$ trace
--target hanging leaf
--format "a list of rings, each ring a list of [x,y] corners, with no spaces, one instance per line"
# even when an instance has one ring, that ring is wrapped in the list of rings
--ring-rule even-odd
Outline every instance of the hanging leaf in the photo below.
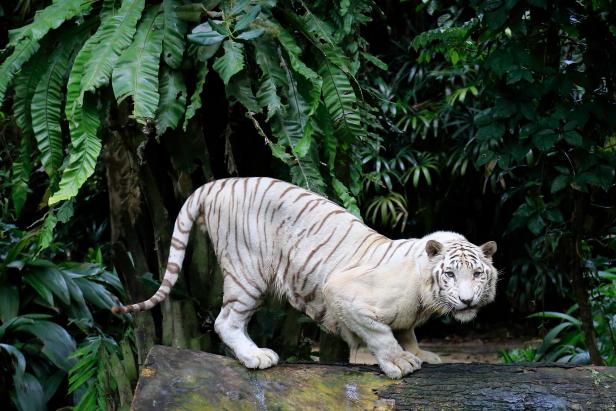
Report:
[[[323,79],[323,95],[324,101],[333,122],[336,132],[340,132],[347,141],[351,141],[366,134],[359,113],[358,101],[353,88],[346,74],[336,66],[323,58],[319,72]]]
[[[145,0],[124,0],[120,9],[116,15],[112,15],[102,22],[100,27],[89,40],[87,45],[90,52],[88,58],[83,66],[83,72],[80,82],[79,104],[81,104],[85,93],[94,91],[99,87],[108,83],[111,73],[122,53],[130,45],[136,31],[136,27],[145,5]]]
[[[6,92],[14,77],[28,60],[36,53],[40,46],[38,42],[25,40],[19,43],[15,48],[12,54],[8,56],[0,66],[0,106],[2,106],[6,93]]]
[[[261,42],[255,47],[256,61],[262,73],[261,79],[261,83],[257,92],[257,98],[261,106],[267,106],[268,113],[267,118],[268,122],[275,114],[282,112],[284,107],[277,92],[278,87],[287,88],[287,80],[284,71],[281,67],[279,57],[271,42]]]
[[[138,122],[145,124],[148,119],[154,119],[159,100],[158,87],[158,75],[160,56],[162,52],[163,30],[163,17],[160,13],[160,7],[154,6],[147,10],[138,28],[133,43],[123,53],[113,71],[113,88],[118,104],[128,97],[131,97],[134,103],[133,116]]]
[[[183,130],[186,131],[189,120],[193,118],[196,113],[202,106],[201,96],[207,75],[209,71],[207,64],[202,64],[198,70],[197,77],[197,81],[194,92],[191,97],[190,103],[186,111],[185,117],[183,125]]]
[[[62,91],[66,77],[70,56],[72,51],[70,47],[61,47],[56,49],[51,57],[49,64],[45,73],[40,77],[31,104],[32,125],[38,148],[41,153],[41,161],[45,170],[49,176],[53,176],[61,164],[63,155],[61,121]]]
[[[244,61],[243,44],[235,42],[231,40],[227,40],[223,45],[223,46],[225,52],[223,56],[219,57],[214,61],[213,66],[214,70],[218,72],[222,79],[225,85],[228,85],[230,78],[244,68]]]
[[[177,7],[181,4],[179,0],[163,0],[164,26],[163,53],[163,57],[166,64],[170,67],[175,69],[179,68],[182,61],[185,45],[185,38],[187,31],[187,26],[185,21],[179,18],[176,11]]]
[[[244,70],[243,72],[235,76],[231,79],[227,89],[227,93],[229,96],[234,98],[242,104],[248,111],[255,112],[260,112],[261,108],[253,92],[250,78]]]
[[[49,200],[50,205],[73,197],[77,194],[79,189],[87,179],[94,171],[96,163],[101,147],[101,142],[97,135],[97,132],[100,125],[100,119],[95,105],[86,98],[82,107],[76,108],[73,118],[69,121],[69,125],[71,138],[71,145],[69,149],[69,157],[60,182],[58,191],[53,194]]]
[[[29,182],[32,166],[31,154],[33,150],[31,141],[27,136],[23,136],[20,142],[20,150],[18,160],[13,163],[11,174],[11,195],[16,215],[19,216],[26,201],[29,190]]]
[[[156,119],[156,125],[157,135],[162,135],[168,128],[175,129],[178,125],[183,115],[186,108],[186,101],[187,93],[185,84],[181,73],[165,67],[161,70],[160,83],[160,99]]]
[[[49,55],[44,50],[40,50],[22,69],[15,79],[13,106],[13,112],[15,117],[15,121],[24,136],[30,138],[34,135],[30,108],[32,99],[35,93],[38,81],[41,78],[47,67]]]
[[[96,0],[57,0],[45,8],[36,12],[32,23],[14,30],[9,30],[9,46],[14,46],[24,39],[28,39],[31,41],[39,41],[51,30],[56,29],[66,21],[78,16],[85,16],[91,11],[92,7]]]

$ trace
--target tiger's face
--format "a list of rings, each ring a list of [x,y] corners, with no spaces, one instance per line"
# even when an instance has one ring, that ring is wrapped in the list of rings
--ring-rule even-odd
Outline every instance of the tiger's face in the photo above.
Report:
[[[454,318],[462,322],[466,322],[474,319],[479,308],[493,301],[495,297],[496,285],[498,272],[492,264],[492,255],[496,252],[497,246],[495,242],[491,241],[479,246],[466,241],[455,241],[442,243],[430,239],[426,245],[426,251],[430,260],[434,262],[432,273],[433,295],[435,304],[443,315],[451,313]]]

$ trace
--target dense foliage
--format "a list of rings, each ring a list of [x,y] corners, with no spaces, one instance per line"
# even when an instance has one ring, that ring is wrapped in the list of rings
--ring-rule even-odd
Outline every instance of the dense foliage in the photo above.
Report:
[[[616,352],[616,314],[613,266],[616,259],[616,185],[616,4],[611,0],[577,1],[529,0],[386,2],[355,1],[181,0],[24,0],[17,3],[17,13],[0,16],[10,26],[0,64],[2,188],[12,194],[0,202],[3,215],[23,229],[15,238],[28,238],[32,258],[57,241],[64,249],[49,262],[60,272],[73,272],[75,255],[91,261],[87,247],[100,247],[105,261],[114,264],[132,300],[151,295],[164,268],[173,219],[187,194],[205,181],[230,175],[273,175],[323,193],[390,236],[419,236],[436,229],[454,229],[477,241],[494,239],[500,244],[496,262],[503,271],[494,315],[482,318],[518,320],[527,315],[545,331],[543,345],[504,355],[508,362],[516,359],[614,363]],[[136,355],[139,362],[154,342],[220,352],[224,350],[211,328],[220,303],[220,282],[211,247],[196,234],[187,253],[184,274],[173,295],[157,312],[134,317]],[[258,343],[275,348],[287,359],[308,358],[315,341],[323,338],[309,319],[272,300],[256,313],[251,331]],[[78,366],[92,382],[91,391],[74,391],[78,397],[93,402],[94,389],[108,390],[115,378],[95,369],[97,363],[116,363],[121,332],[91,328],[69,331],[80,344]],[[4,269],[12,274],[0,286],[19,287],[21,302],[51,304],[26,282],[31,265]],[[50,292],[64,328],[69,306],[50,288]],[[10,370],[41,379],[51,378],[17,362]],[[71,391],[82,381],[75,372],[69,382]],[[104,286],[99,273],[88,281]],[[321,356],[335,344],[321,344]],[[82,236],[84,231],[97,231],[97,236]],[[33,308],[18,313],[46,313]]]

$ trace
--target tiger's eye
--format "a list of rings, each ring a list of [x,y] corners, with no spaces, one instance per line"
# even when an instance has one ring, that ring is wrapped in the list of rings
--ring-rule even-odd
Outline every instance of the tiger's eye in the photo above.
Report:
[[[446,273],[445,271],[445,275],[450,278],[454,278],[455,276],[455,274],[453,272],[449,271],[447,271]]]
[[[473,278],[477,278],[481,277],[482,273],[481,271],[475,271],[473,275],[475,277]]]

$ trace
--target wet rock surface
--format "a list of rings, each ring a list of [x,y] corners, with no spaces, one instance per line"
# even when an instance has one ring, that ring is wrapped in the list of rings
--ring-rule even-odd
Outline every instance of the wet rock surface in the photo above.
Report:
[[[551,364],[541,365],[448,364],[426,365],[419,371],[399,381],[393,381],[380,374],[376,367],[355,365],[283,364],[267,370],[247,370],[234,359],[206,353],[160,346],[155,346],[150,352],[142,370],[132,406],[134,410],[303,410],[311,409],[328,410],[362,409],[375,410],[400,409],[429,410],[456,410],[479,409],[501,410],[554,409],[616,409],[616,367],[574,367]]]

